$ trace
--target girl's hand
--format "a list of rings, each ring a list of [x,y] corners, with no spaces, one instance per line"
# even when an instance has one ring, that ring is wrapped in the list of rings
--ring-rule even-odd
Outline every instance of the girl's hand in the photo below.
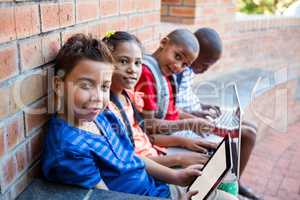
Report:
[[[201,175],[200,169],[201,170],[203,166],[204,165],[192,165],[184,169],[182,169],[176,170],[175,176],[175,180],[174,184],[176,185],[183,186],[187,186],[191,184],[197,177]]]
[[[203,154],[194,152],[189,152],[191,153],[183,153],[178,155],[179,163],[180,166],[184,168],[187,167],[197,164],[203,165],[208,161],[209,157],[207,154]]]
[[[188,191],[188,192],[184,194],[184,196],[179,200],[191,200],[192,197],[198,194],[198,191]]]
[[[183,147],[193,151],[204,153],[207,153],[207,149],[216,149],[218,145],[217,143],[210,142],[200,139],[201,138],[197,139],[184,138],[183,143]]]

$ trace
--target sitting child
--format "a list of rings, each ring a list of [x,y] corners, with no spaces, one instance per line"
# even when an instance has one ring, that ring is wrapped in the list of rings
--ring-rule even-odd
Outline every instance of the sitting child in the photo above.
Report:
[[[54,91],[56,95],[57,107],[64,108],[52,116],[48,126],[48,132],[45,139],[41,163],[44,176],[49,180],[76,185],[86,188],[107,188],[111,190],[141,195],[161,197],[176,199],[188,199],[197,192],[191,191],[181,196],[177,189],[162,182],[183,186],[187,186],[200,174],[199,170],[201,166],[195,165],[188,168],[175,170],[158,164],[151,160],[144,157],[139,158],[135,153],[125,128],[120,120],[110,111],[106,109],[109,99],[109,94],[112,74],[114,69],[113,59],[108,48],[100,41],[81,34],[77,34],[68,39],[59,52],[55,61]]]
[[[123,121],[126,126],[131,139],[135,147],[136,154],[148,157],[161,164],[169,167],[173,167],[177,166],[182,167],[186,167],[193,164],[205,164],[208,159],[208,155],[194,152],[183,153],[175,155],[165,155],[165,149],[160,147],[182,147],[194,151],[207,153],[206,148],[212,149],[216,147],[217,144],[204,141],[200,139],[196,140],[184,137],[177,136],[157,135],[151,135],[151,143],[148,136],[139,125],[142,125],[141,117],[137,111],[134,104],[134,95],[131,91],[134,87],[141,74],[142,62],[142,46],[139,40],[133,35],[126,32],[119,31],[106,36],[103,40],[107,45],[111,51],[116,63],[116,69],[113,73],[110,98],[112,103],[108,107]]]
[[[213,118],[217,117],[220,113],[220,108],[216,106],[210,105],[201,104],[199,98],[193,93],[192,89],[192,85],[194,77],[198,74],[204,73],[207,70],[215,63],[218,61],[221,56],[222,52],[222,43],[221,39],[216,31],[212,29],[208,28],[200,28],[194,33],[201,47],[201,50],[197,58],[189,68],[187,68],[182,72],[176,75],[177,85],[178,86],[177,91],[176,106],[184,111],[199,117],[209,117]],[[240,172],[242,174],[246,166],[250,156],[255,144],[256,136],[257,131],[255,126],[249,122],[242,121],[241,147],[241,151]],[[249,198],[254,199],[260,199],[257,196],[241,184],[239,184],[239,193]]]
[[[145,127],[148,133],[154,134],[159,133],[170,134],[174,132],[183,130],[192,131],[196,133],[206,132],[214,128],[213,124],[207,119],[191,117],[190,115],[183,115],[175,108],[175,98],[176,90],[174,87],[174,81],[172,75],[183,71],[186,67],[191,65],[198,55],[199,49],[199,44],[193,33],[185,29],[178,29],[173,31],[161,40],[159,48],[151,55],[145,55],[143,63],[141,76],[135,87],[136,91],[144,93],[143,99],[144,105],[142,113],[145,119]]]

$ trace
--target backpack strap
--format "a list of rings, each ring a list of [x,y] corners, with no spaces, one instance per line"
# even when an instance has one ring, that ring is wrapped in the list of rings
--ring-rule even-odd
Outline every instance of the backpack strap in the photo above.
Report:
[[[157,61],[153,56],[149,55],[145,55],[143,59],[143,62],[147,68],[151,71],[154,77],[156,85],[157,101],[158,108],[155,113],[155,117],[160,119],[164,119],[166,115],[169,103],[169,98],[170,96],[168,88],[168,84],[165,78],[162,73],[159,65]]]

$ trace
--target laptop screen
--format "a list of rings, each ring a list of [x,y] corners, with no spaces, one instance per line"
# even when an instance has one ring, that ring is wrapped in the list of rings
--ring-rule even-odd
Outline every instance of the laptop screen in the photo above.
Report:
[[[197,178],[192,184],[189,188],[189,190],[196,190],[200,192],[195,196],[193,196],[192,200],[201,200],[207,198],[212,191],[217,187],[223,178],[230,169],[231,167],[231,161],[230,152],[229,141],[228,137],[227,137],[222,140],[222,141],[218,148],[209,160],[204,167],[202,171],[202,175]]]

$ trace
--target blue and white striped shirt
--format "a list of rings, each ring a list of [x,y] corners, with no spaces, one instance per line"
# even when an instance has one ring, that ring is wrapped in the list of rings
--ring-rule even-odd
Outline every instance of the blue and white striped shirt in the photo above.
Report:
[[[195,78],[195,74],[191,68],[192,67],[188,67],[182,72],[176,75],[177,90],[176,103],[176,107],[182,109],[183,111],[190,112],[197,111],[201,110],[201,104],[199,99],[195,94],[192,89],[193,78],[194,79]]]
[[[85,188],[92,188],[102,180],[110,190],[141,195],[161,197],[170,197],[169,187],[165,184],[156,180],[147,173],[144,162],[135,155],[133,147],[122,123],[111,111],[106,110],[97,116],[96,122],[103,135],[97,135],[87,131],[76,128],[71,126],[64,120],[54,116],[50,119],[48,133],[45,139],[42,161],[42,169],[45,176],[48,180],[61,182],[69,184],[78,185]]]

